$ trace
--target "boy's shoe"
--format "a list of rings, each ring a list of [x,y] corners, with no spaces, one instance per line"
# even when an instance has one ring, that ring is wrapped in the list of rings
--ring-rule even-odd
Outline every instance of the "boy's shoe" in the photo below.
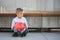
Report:
[[[20,36],[20,37],[24,37],[27,36],[23,34],[21,35]]]
[[[11,36],[16,37],[18,36],[18,32],[13,32],[15,33]]]
[[[26,29],[24,32],[20,34],[21,37],[25,37],[27,35],[28,31]]]
[[[20,37],[25,37],[22,35],[20,35]]]
[[[20,33],[18,33],[20,37],[24,37],[24,33],[18,32]]]

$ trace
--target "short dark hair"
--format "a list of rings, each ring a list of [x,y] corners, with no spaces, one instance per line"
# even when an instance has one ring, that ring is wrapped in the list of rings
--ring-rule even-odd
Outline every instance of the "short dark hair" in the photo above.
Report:
[[[18,8],[15,10],[22,11],[24,10],[22,8]]]

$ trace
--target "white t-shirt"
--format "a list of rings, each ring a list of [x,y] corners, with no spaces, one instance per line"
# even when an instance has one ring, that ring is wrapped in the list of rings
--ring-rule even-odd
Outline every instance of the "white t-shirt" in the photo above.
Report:
[[[12,30],[16,22],[21,22],[26,24],[26,28],[28,28],[28,26],[26,18],[24,17],[20,18],[17,17],[13,18],[11,26],[11,28]]]

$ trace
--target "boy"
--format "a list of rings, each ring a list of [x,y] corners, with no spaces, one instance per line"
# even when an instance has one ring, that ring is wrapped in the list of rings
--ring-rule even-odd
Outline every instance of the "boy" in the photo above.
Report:
[[[16,11],[16,15],[17,15],[12,21],[11,29],[14,31],[14,34],[11,36],[16,37],[18,36],[18,32],[19,33],[21,37],[27,36],[26,35],[28,31],[27,28],[28,30],[28,26],[27,21],[25,17],[23,17],[23,9],[19,8],[17,8]]]

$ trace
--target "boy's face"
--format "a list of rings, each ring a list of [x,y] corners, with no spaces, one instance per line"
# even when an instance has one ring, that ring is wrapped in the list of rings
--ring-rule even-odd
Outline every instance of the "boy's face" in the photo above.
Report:
[[[16,14],[18,18],[19,18],[23,17],[23,15],[22,11],[17,11],[16,9]]]

